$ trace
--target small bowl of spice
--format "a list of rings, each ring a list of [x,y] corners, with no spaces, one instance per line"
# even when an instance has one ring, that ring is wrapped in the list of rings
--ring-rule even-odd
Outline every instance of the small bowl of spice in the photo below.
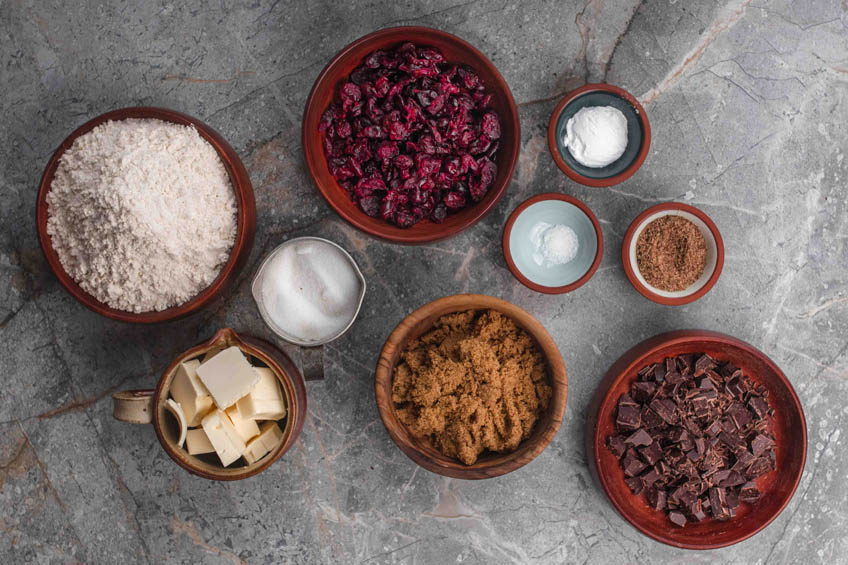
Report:
[[[596,187],[606,187],[621,183],[633,175],[641,166],[649,151],[651,139],[651,129],[645,109],[632,94],[616,86],[601,83],[586,85],[571,92],[556,106],[549,121],[548,132],[549,149],[556,164],[569,178],[582,185]]]
[[[652,301],[666,305],[680,305],[690,303],[702,297],[714,286],[720,275],[724,261],[724,249],[722,237],[714,222],[702,211],[690,205],[670,202],[652,206],[640,214],[631,224],[626,232],[622,247],[622,260],[627,277],[638,292]]]
[[[599,222],[588,206],[574,197],[558,193],[545,193],[533,197],[520,204],[509,217],[504,230],[502,241],[504,256],[510,271],[522,284],[535,291],[550,294],[561,294],[575,290],[587,282],[598,269],[603,255],[603,236]]]
[[[506,474],[527,464],[543,451],[556,434],[564,416],[568,386],[565,366],[554,340],[541,324],[524,310],[503,300],[489,296],[464,294],[445,297],[425,305],[407,316],[394,330],[384,345],[376,370],[376,399],[381,418],[392,439],[407,456],[429,471],[446,476],[465,479],[484,479]]]

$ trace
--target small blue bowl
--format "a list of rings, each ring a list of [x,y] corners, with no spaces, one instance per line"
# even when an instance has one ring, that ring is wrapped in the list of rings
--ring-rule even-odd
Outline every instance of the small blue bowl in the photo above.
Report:
[[[505,260],[511,272],[522,284],[538,292],[550,294],[567,293],[585,284],[598,269],[603,253],[603,235],[597,218],[585,204],[573,197],[558,193],[544,193],[526,200],[515,209],[507,221],[502,242]],[[578,241],[577,255],[565,264],[550,266],[539,265],[533,258],[535,251],[531,238],[531,231],[540,221],[552,225],[565,225],[576,233]]]

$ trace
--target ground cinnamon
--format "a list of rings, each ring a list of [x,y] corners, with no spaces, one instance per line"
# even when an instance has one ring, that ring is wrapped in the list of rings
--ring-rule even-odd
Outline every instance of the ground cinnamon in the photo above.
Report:
[[[706,242],[702,233],[694,223],[680,216],[666,215],[650,222],[638,237],[636,249],[636,257],[639,270],[646,282],[655,288],[666,291],[678,291],[685,290],[700,278],[704,271],[706,262]]]
[[[493,310],[478,312],[468,310],[443,316],[437,320],[432,329],[407,346],[395,371],[392,397],[399,419],[414,437],[427,439],[442,453],[470,465],[485,451],[505,452],[514,451],[521,441],[529,437],[536,422],[547,407],[552,394],[546,362],[530,334],[517,326],[511,319]]]

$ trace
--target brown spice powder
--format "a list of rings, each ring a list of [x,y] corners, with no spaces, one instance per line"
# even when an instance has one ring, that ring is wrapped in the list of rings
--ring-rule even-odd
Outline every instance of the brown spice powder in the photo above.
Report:
[[[466,464],[473,464],[484,451],[506,452],[515,450],[521,441],[529,437],[536,422],[548,406],[552,394],[546,362],[530,334],[517,326],[511,319],[493,310],[478,312],[470,310],[441,316],[427,333],[410,343],[402,354],[400,362],[395,370],[392,399],[400,420],[415,438],[427,438],[443,455],[456,458]]]
[[[674,215],[666,215],[650,222],[641,233],[637,241],[636,254],[638,268],[647,283],[656,288],[666,291],[678,291],[685,290],[701,277],[704,271],[706,263],[706,242],[701,232],[694,223],[682,217]]]

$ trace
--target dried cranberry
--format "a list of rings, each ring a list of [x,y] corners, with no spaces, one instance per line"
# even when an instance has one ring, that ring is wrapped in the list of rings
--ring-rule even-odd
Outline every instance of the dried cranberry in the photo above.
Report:
[[[484,115],[481,124],[481,129],[484,135],[485,135],[491,140],[496,140],[500,138],[501,134],[500,122],[496,114],[489,112]]]
[[[409,209],[402,209],[394,214],[394,220],[398,227],[404,228],[411,227],[416,221],[414,216]]]
[[[461,194],[457,192],[449,192],[443,199],[444,204],[449,208],[455,210],[462,208],[466,205],[466,198]]]
[[[380,199],[376,196],[371,195],[360,199],[359,204],[360,209],[367,215],[373,217],[377,217],[380,213]]]
[[[446,218],[447,214],[447,208],[443,201],[442,203],[437,204],[434,209],[430,216],[431,220],[437,223],[441,223]]]

